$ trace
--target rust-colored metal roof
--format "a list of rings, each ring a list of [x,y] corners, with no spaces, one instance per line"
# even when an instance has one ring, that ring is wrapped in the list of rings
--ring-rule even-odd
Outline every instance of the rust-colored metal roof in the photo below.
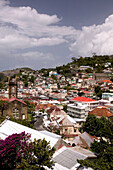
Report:
[[[96,108],[88,113],[88,114],[92,114],[96,116],[100,116],[109,117],[113,116],[113,115],[107,108],[103,107],[100,107]]]

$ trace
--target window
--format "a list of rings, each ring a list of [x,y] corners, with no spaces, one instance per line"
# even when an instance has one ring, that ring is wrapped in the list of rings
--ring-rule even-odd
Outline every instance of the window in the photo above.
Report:
[[[76,129],[74,129],[74,132],[76,132]]]
[[[65,132],[67,132],[67,129],[65,129]]]
[[[18,108],[14,108],[13,111],[13,118],[14,118],[18,119],[19,117],[19,109]]]
[[[16,88],[12,87],[12,93],[15,93],[15,89]]]

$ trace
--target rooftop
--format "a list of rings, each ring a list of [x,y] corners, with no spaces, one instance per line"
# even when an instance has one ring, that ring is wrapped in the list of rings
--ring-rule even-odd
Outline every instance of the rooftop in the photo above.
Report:
[[[15,101],[15,100],[24,104],[25,105],[27,105],[25,102],[14,97],[11,98],[7,101],[13,102],[11,101]]]
[[[78,163],[77,160],[78,159],[82,160],[87,158],[87,156],[70,148],[68,148],[64,146],[65,147],[63,147],[60,149],[54,154],[53,159],[55,162],[63,167],[68,168],[66,169],[70,169],[74,167],[76,167],[74,166]]]
[[[92,114],[96,116],[102,116],[109,117],[113,116],[113,115],[107,108],[102,106],[103,107],[98,107],[88,113],[88,114]]]
[[[34,140],[36,137],[37,141],[39,139],[43,139],[45,138],[47,142],[50,142],[50,146],[53,147],[61,137],[59,136],[61,135],[56,135],[51,132],[51,133],[44,131],[41,132],[30,128],[22,125],[18,123],[8,120],[5,120],[0,126],[0,138],[4,140],[4,139],[10,135],[14,134],[15,133],[20,133],[24,131],[26,132],[24,133],[28,133],[31,134],[31,140]]]
[[[76,101],[85,102],[92,102],[97,100],[95,100],[90,98],[82,97],[76,97],[70,100]]]

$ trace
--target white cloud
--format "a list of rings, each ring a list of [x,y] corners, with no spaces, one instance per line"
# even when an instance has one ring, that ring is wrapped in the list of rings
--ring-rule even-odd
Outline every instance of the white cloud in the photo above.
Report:
[[[44,45],[48,46],[57,45],[62,43],[67,42],[65,39],[58,37],[55,37],[51,38],[42,38],[38,39],[36,43],[37,43],[37,46],[44,46]]]
[[[32,60],[43,60],[41,61],[46,60],[54,60],[54,58],[51,53],[46,53],[35,51],[31,51],[29,52],[25,52],[21,54],[18,54],[18,56],[22,56],[21,57],[25,59],[23,60],[27,60],[25,61],[30,60],[31,60],[32,57]]]
[[[0,19],[4,22],[10,22],[14,24],[16,24],[22,28],[23,28],[27,27],[31,25],[31,27],[38,25],[48,25],[56,23],[60,21],[60,19],[55,15],[49,16],[51,15],[43,14],[39,14],[36,10],[31,8],[32,7],[10,7],[9,5],[5,5],[2,3],[0,3],[1,10],[0,13],[0,17],[3,19]]]
[[[60,20],[56,15],[52,15],[52,16],[45,14],[39,14],[36,10],[31,8],[32,7],[11,7],[9,1],[0,0],[0,33],[1,31],[0,38],[0,49],[4,50],[7,46],[7,50],[11,50],[29,48],[39,46],[50,46],[57,45],[68,42],[69,39],[72,39],[73,35],[75,35],[76,31],[73,27],[69,27],[63,26],[61,27],[56,25]]]
[[[7,0],[8,1],[4,0],[0,0],[0,7],[4,7],[2,6],[7,5],[9,4],[9,1]]]
[[[93,52],[94,52],[99,55],[106,55],[104,54],[112,55],[113,53],[113,45],[112,47],[113,41],[113,15],[110,15],[105,21],[102,25],[95,25],[87,27],[83,27],[81,31],[78,32],[80,33],[76,36],[76,40],[75,42],[71,44],[70,49],[72,53],[79,56],[80,55],[84,57],[85,56],[91,56]]]
[[[25,61],[29,66],[29,62],[35,64],[32,60],[38,61],[40,63],[45,63],[45,66],[51,64],[51,66],[56,64],[64,60],[59,56],[58,49],[56,50],[45,52],[35,52],[32,50],[36,50],[36,47],[48,47],[55,46],[61,45],[65,45],[72,55],[76,57],[81,56],[85,57],[86,56],[91,56],[94,51],[97,54],[113,54],[113,46],[112,48],[113,40],[113,15],[111,15],[107,18],[106,18],[104,23],[100,25],[85,26],[80,30],[76,30],[73,26],[66,27],[68,26],[59,26],[58,23],[62,20],[56,16],[58,15],[54,15],[40,14],[36,10],[29,7],[14,7],[10,6],[10,1],[0,0],[0,59],[2,58],[6,60],[6,58],[15,58],[15,62],[20,62],[21,57],[21,66]],[[58,48],[64,52],[60,52],[64,56],[68,56],[64,49]],[[23,61],[22,59],[23,56]],[[56,56],[56,61],[55,59]]]

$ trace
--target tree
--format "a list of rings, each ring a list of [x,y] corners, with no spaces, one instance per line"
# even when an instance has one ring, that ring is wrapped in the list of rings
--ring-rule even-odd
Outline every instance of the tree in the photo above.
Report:
[[[33,83],[34,83],[35,79],[36,78],[32,75],[30,79],[28,80]]]
[[[83,160],[78,160],[79,163],[83,166],[91,167],[95,170],[109,170],[113,169],[113,122],[109,120],[104,117],[102,117],[99,119],[95,117],[92,115],[90,115],[86,120],[86,121],[82,128],[83,132],[85,130],[91,134],[96,136],[100,134],[100,138],[101,137],[99,142],[97,141],[91,144],[91,151],[92,151],[97,155],[97,159],[95,159],[91,161],[87,159]],[[104,136],[105,140],[103,138]],[[92,119],[92,124],[91,122]]]
[[[65,105],[64,104],[63,109],[67,114],[67,105]]]
[[[92,73],[94,71],[90,68],[88,68],[84,71],[87,73]]]
[[[100,133],[101,125],[100,120],[98,118],[97,119],[95,115],[88,115],[88,117],[86,119],[85,123],[83,125],[80,130],[83,131],[85,131],[91,135],[100,136],[101,131]]]
[[[27,119],[17,119],[10,117],[10,120],[18,123],[31,128],[34,128],[34,119],[31,118],[31,120]],[[31,117],[33,117],[32,115]]]
[[[41,167],[46,166],[50,168],[53,168],[51,167],[55,164],[54,163],[52,160],[52,156],[55,151],[55,150],[53,147],[52,150],[48,142],[44,139],[43,140],[39,139],[40,140],[34,140],[33,145],[33,147],[34,155],[37,157],[33,158],[34,160],[33,162],[35,166],[35,164],[39,165],[37,166],[41,168]]]
[[[84,96],[84,92],[78,92],[78,96]]]
[[[9,136],[4,140],[0,140],[0,169],[4,170],[21,169],[32,169],[34,170],[39,169],[44,169],[44,166],[46,166],[51,169],[54,164],[54,163],[52,160],[52,156],[55,151],[55,149],[50,147],[49,143],[44,139],[42,141],[41,139],[37,140],[35,138],[34,142],[31,142],[30,137],[32,137],[28,134],[25,134],[25,132],[23,132],[19,134],[14,134],[10,136]]]
[[[7,101],[0,100],[0,104],[1,116],[4,116],[4,110],[6,110],[8,108],[9,102]]]
[[[83,166],[85,166],[93,168],[95,170],[109,170],[113,169],[113,143],[108,143],[110,142],[103,140],[101,137],[100,142],[95,141],[91,146],[91,150],[96,153],[97,157],[98,158],[91,161],[87,159],[83,160],[79,160],[78,162]]]
[[[2,83],[0,83],[0,89],[3,89],[4,88],[4,84]]]
[[[35,105],[34,104],[29,102],[30,101],[25,101],[26,105],[27,103],[28,109],[28,113],[30,114],[34,112],[35,110]]]
[[[101,98],[102,94],[101,87],[99,86],[95,86],[95,89],[94,90],[97,96]]]
[[[88,115],[88,118],[87,116],[86,120],[82,126],[80,130],[82,131],[86,131],[88,133],[93,136],[97,136],[98,138],[98,136],[102,137],[104,136],[105,138],[109,138],[111,142],[113,135],[113,129],[112,131],[113,127],[113,122],[110,120],[105,118],[105,117],[98,118],[97,119],[95,115]]]
[[[57,80],[56,76],[52,74],[51,77],[53,80],[57,81]]]
[[[28,87],[28,81],[25,80],[24,83],[25,87]]]

